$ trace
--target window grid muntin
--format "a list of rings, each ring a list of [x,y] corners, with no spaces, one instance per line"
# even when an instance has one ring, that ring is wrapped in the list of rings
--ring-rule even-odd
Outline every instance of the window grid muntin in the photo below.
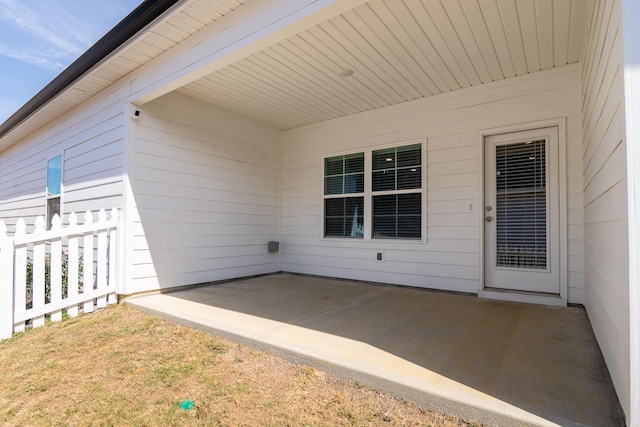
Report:
[[[372,230],[373,210],[373,196],[389,194],[419,194],[421,198],[421,203],[420,207],[421,211],[419,222],[420,230],[420,237],[410,238],[403,237],[397,238],[391,238],[388,240],[410,243],[418,243],[426,241],[426,203],[427,203],[425,175],[426,159],[426,139],[416,139],[418,140],[408,141],[401,145],[395,144],[387,148],[390,150],[395,150],[408,147],[413,151],[413,159],[420,159],[414,163],[419,166],[417,183],[414,188],[395,190],[373,191],[372,187],[373,153],[385,149],[365,149],[356,153],[364,152],[365,166],[364,193],[349,194],[349,196],[364,196],[364,222],[363,227],[364,233],[363,240],[367,241],[376,240],[373,236]],[[334,239],[338,237],[329,236],[325,236],[324,211],[324,199],[344,197],[344,195],[336,194],[323,194],[323,203],[320,208],[323,219],[321,238]],[[328,156],[322,158],[322,165],[323,171],[321,177],[324,190],[324,175],[325,159],[339,156]],[[414,165],[408,165],[404,162],[399,169],[411,169]],[[348,155],[353,153],[348,152],[341,154]]]
[[[364,152],[328,157],[324,161],[324,196],[332,195],[355,194],[364,193],[364,176],[365,172],[364,161]],[[326,172],[330,169],[331,174]]]
[[[323,191],[324,195],[323,208],[323,237],[328,238],[363,238],[364,234],[365,164],[365,156],[364,151],[325,158],[323,164]],[[342,211],[337,214],[331,211],[332,215],[327,215],[328,209],[332,206],[337,207],[342,201]]]
[[[372,239],[397,239],[422,240],[423,195],[422,186],[423,177],[422,156],[423,145],[419,143],[372,151],[372,157],[371,161],[372,169],[371,173],[372,193],[371,220],[372,224],[371,235]],[[405,215],[399,213],[400,205],[400,196],[417,194],[419,214]],[[376,214],[376,202],[387,196],[395,196],[395,214]],[[382,182],[375,177],[388,174],[392,174],[392,179],[387,178],[387,182],[393,180],[393,188],[378,185]],[[400,185],[399,176],[408,171],[415,174],[414,178],[408,181],[410,185]],[[401,232],[401,224],[410,219],[414,220],[414,232]],[[393,222],[393,233],[391,233],[389,226]],[[387,229],[384,233],[380,231]]]
[[[364,196],[357,196],[353,197],[340,197],[326,198],[324,201],[324,237],[361,238],[364,236],[363,230],[364,218]],[[331,215],[328,214],[330,205],[332,210]],[[339,229],[343,232],[338,233]]]
[[[422,143],[376,150],[372,151],[372,161],[371,159],[372,170],[371,179],[373,192],[384,191],[394,191],[410,189],[413,190],[422,188]],[[401,186],[399,178],[401,175],[405,177],[404,181],[410,185]],[[411,177],[413,173],[413,179],[406,180],[406,177]]]
[[[372,210],[373,222],[373,238],[378,239],[420,239],[422,235],[422,193],[410,192],[402,192],[404,193],[378,194],[373,196],[373,206]],[[402,197],[405,196],[416,196],[413,201],[411,197]],[[387,203],[385,206],[378,203]]]

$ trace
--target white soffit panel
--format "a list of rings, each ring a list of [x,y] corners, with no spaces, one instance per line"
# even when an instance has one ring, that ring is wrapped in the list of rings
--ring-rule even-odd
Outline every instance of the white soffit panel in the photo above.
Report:
[[[367,3],[183,87],[180,92],[281,128],[287,129],[415,99],[573,63],[580,61],[590,1],[582,0],[372,0]],[[353,70],[353,76],[341,77],[340,72],[345,69]],[[186,21],[191,29],[194,22]]]

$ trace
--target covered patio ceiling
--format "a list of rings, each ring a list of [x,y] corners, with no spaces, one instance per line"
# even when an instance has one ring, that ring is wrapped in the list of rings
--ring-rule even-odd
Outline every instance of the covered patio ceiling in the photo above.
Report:
[[[372,0],[180,88],[179,92],[283,129],[288,129],[408,101],[578,62],[581,57],[592,2],[584,0]]]

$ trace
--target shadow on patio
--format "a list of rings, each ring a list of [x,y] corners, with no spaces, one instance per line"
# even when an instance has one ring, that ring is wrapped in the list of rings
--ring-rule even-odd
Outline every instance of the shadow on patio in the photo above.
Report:
[[[470,296],[399,287],[285,274],[278,274],[194,288],[176,292],[129,298],[128,303],[179,322],[313,364],[340,376],[356,380],[418,402],[431,409],[448,412],[491,425],[624,425],[624,420],[610,378],[584,310],[580,308],[561,308],[484,300]]]

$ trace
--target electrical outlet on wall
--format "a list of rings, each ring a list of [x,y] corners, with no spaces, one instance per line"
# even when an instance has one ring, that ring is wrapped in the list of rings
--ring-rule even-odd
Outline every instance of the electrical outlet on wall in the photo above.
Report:
[[[383,262],[384,260],[384,255],[383,251],[378,251],[376,254],[376,261],[379,262]]]

